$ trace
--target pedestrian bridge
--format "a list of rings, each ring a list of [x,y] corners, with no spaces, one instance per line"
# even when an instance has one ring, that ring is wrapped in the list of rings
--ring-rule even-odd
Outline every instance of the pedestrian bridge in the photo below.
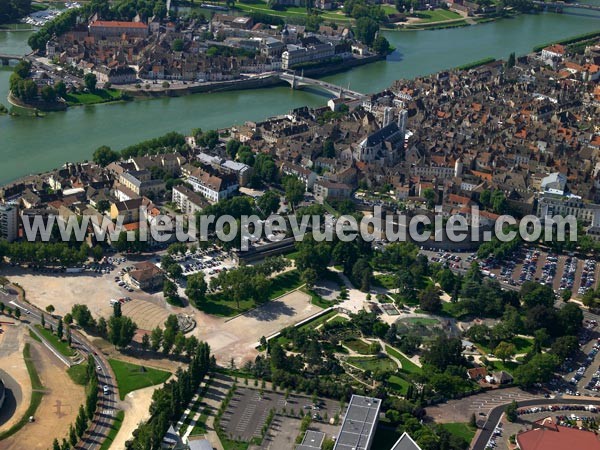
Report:
[[[339,98],[343,98],[358,99],[363,97],[366,95],[359,92],[351,90],[350,89],[320,80],[306,77],[302,75],[299,76],[294,73],[285,72],[281,72],[279,76],[281,80],[285,81],[291,85],[292,89],[299,89],[305,86],[309,86],[319,88]]]

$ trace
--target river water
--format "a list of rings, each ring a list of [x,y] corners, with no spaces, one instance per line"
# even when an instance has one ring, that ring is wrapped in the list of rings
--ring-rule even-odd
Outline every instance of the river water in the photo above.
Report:
[[[0,116],[0,184],[9,182],[20,176],[43,171],[59,166],[65,162],[89,159],[95,148],[101,145],[108,145],[115,149],[172,131],[187,132],[196,127],[207,129],[240,124],[247,120],[259,120],[303,105],[318,106],[324,105],[328,97],[312,91],[293,91],[286,87],[209,94],[199,94],[176,98],[167,98],[106,105],[74,107],[65,112],[51,113],[42,118]],[[581,13],[524,15],[491,23],[468,27],[443,30],[407,32],[385,32],[386,36],[396,50],[386,60],[327,77],[326,80],[365,93],[376,92],[389,86],[394,80],[427,74],[488,57],[505,58],[512,52],[525,55],[537,45],[600,29],[600,13],[586,11]],[[29,32],[0,32],[0,52],[22,54],[30,50],[26,44]],[[0,102],[6,104],[10,68],[0,68]],[[589,1],[598,4],[600,0]]]

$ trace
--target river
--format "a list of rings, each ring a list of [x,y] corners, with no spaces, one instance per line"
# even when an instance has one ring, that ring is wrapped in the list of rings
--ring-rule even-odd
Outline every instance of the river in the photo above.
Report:
[[[193,128],[209,129],[240,124],[247,120],[259,120],[303,105],[322,106],[328,97],[314,92],[294,91],[286,87],[208,94],[71,108],[65,112],[50,113],[44,118],[0,116],[0,185],[24,175],[49,170],[66,162],[89,159],[99,145],[108,145],[115,149],[172,131],[188,132]],[[469,27],[429,31],[399,32],[390,31],[384,33],[396,50],[386,60],[327,77],[326,80],[365,93],[376,92],[389,86],[394,80],[428,74],[488,57],[505,58],[512,52],[525,55],[537,45],[600,29],[600,13],[586,11],[582,13],[523,15],[510,19]],[[29,32],[0,32],[0,52],[23,54],[30,50],[26,44]],[[7,104],[6,100],[10,69],[0,67],[0,102]],[[600,0],[589,0],[597,4]]]

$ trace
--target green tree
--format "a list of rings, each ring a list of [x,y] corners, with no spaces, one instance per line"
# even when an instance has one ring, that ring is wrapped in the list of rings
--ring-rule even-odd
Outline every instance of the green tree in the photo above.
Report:
[[[510,404],[506,406],[505,411],[505,415],[506,417],[509,422],[514,422],[516,421],[518,416],[517,417],[518,404],[514,399]]]
[[[561,336],[555,340],[551,347],[550,352],[558,357],[559,360],[562,361],[568,357],[574,354],[579,350],[579,344],[577,336]]]
[[[91,92],[95,92],[96,89],[97,79],[96,75],[92,73],[88,73],[84,75],[84,83],[86,88]]]
[[[265,218],[274,213],[279,209],[280,201],[279,194],[273,191],[267,191],[260,197],[255,201],[258,207],[262,213],[264,218]]]
[[[318,274],[315,270],[311,268],[307,268],[301,273],[302,280],[306,285],[308,289],[312,289],[314,286],[318,278]]]
[[[107,146],[101,146],[94,151],[93,156],[93,161],[100,166],[105,167],[111,163],[120,160],[120,155]]]
[[[383,36],[382,35],[378,35],[375,39],[373,43],[373,50],[377,53],[381,55],[385,55],[389,53],[391,48],[389,41]]]
[[[494,354],[501,359],[504,364],[507,360],[512,358],[516,353],[516,349],[514,344],[505,342],[500,342],[494,350]]]
[[[296,177],[292,176],[288,176],[283,179],[283,184],[285,192],[285,197],[292,207],[293,208],[303,199],[306,189],[305,184],[301,180]]]
[[[67,95],[67,91],[65,83],[62,80],[57,83],[56,84],[54,88],[57,96],[64,99]]]
[[[440,296],[440,292],[436,285],[430,284],[425,289],[420,292],[419,296],[419,300],[420,308],[427,312],[436,313],[440,311],[442,305]]]
[[[184,48],[184,44],[183,40],[178,38],[179,39],[175,39],[172,43],[172,47],[173,51],[177,52],[181,52]]]
[[[146,333],[145,333],[142,338],[142,342],[141,345],[143,350],[146,351],[147,351],[150,346],[150,338],[148,334]]]
[[[368,46],[372,46],[374,42],[376,35],[379,30],[379,24],[373,19],[369,17],[362,17],[357,19],[355,25],[355,34],[356,38]]]
[[[514,67],[516,63],[516,59],[515,54],[514,52],[510,54],[507,63],[507,67],[510,68]]]
[[[206,282],[204,278],[204,275],[201,271],[200,273],[191,275],[187,277],[187,284],[185,292],[186,295],[192,304],[193,304],[197,307],[203,303],[206,298],[206,294],[208,287]]]
[[[56,101],[56,93],[54,89],[50,86],[46,85],[48,86],[44,86],[41,90],[41,95],[43,100],[48,103],[51,103]]]

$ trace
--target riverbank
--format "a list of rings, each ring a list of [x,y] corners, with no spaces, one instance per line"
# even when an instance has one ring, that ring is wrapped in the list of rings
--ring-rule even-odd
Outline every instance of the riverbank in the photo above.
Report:
[[[278,74],[273,74],[245,79],[197,84],[168,83],[163,86],[163,80],[155,84],[149,82],[132,85],[126,85],[120,86],[120,90],[112,89],[102,89],[92,93],[84,93],[68,94],[66,100],[67,104],[60,108],[45,108],[40,105],[24,105],[13,97],[13,101],[19,106],[28,107],[45,111],[57,111],[66,109],[67,107],[122,102],[137,98],[151,98],[176,97],[193,94],[260,89],[288,85],[285,81],[281,80]],[[357,67],[384,60],[387,55],[372,55],[366,57],[354,58],[340,62],[342,63],[302,69],[303,76],[312,77],[321,77],[331,75],[350,70]]]
[[[2,141],[0,148],[0,185],[27,174],[45,172],[68,161],[90,160],[95,149],[103,144],[118,149],[173,131],[189,133],[192,128],[219,129],[249,121],[260,121],[270,116],[287,113],[292,109],[304,106],[323,107],[327,97],[313,89],[293,90],[284,85],[261,89],[253,89],[168,97],[147,101],[118,102],[100,107],[70,108],[65,112],[47,114],[43,121],[25,117],[0,116],[0,134]],[[386,37],[395,50],[387,59],[342,72],[324,76],[321,80],[360,92],[377,92],[386,89],[397,79],[408,79],[435,73],[489,57],[505,59],[513,52],[517,55],[527,54],[538,44],[560,40],[600,29],[600,13],[572,14],[539,13],[534,15],[522,14],[510,20],[497,21],[479,26],[422,32],[383,31],[382,35]],[[27,40],[29,33],[0,32],[0,48],[10,54],[23,54],[28,52]],[[0,69],[0,100],[7,97],[11,70]]]

